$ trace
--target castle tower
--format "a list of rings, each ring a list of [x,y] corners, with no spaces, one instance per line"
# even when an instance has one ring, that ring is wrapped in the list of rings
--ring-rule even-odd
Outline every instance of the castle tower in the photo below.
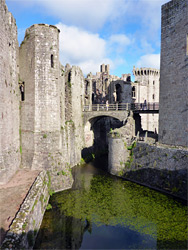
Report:
[[[139,103],[144,103],[144,102],[148,103],[152,103],[159,102],[159,82],[160,72],[158,69],[146,68],[141,68],[139,69],[134,67],[133,69],[133,73],[135,77],[135,82],[131,85],[133,85],[132,97],[133,97],[134,102]],[[142,122],[142,126],[143,130],[153,131],[154,132],[158,131],[158,114],[142,114],[141,116]]]
[[[26,30],[24,41],[22,43],[20,49],[20,79],[22,86],[23,84],[24,97],[21,103],[21,131],[22,153],[22,163],[23,167],[36,168],[43,166],[47,158],[47,154],[59,150],[60,144],[60,116],[59,71],[59,31],[55,26],[43,24],[38,24],[32,26]]]
[[[188,146],[188,72],[188,24],[187,26],[188,18],[188,0],[173,0],[162,6],[162,20],[161,43],[161,59],[160,92],[159,128],[159,141],[166,144]]]

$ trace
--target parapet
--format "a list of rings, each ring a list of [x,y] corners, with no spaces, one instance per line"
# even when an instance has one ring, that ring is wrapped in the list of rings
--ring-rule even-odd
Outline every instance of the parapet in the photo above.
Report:
[[[56,29],[57,29],[59,33],[60,31],[56,26],[47,24],[41,24],[43,23],[39,24],[34,24],[28,28],[26,30],[25,34],[29,33],[31,30],[36,29],[39,27],[42,27],[40,26],[44,27]]]
[[[156,75],[154,76],[160,75],[160,71],[159,69],[149,68],[144,68],[146,67],[142,68],[135,68],[134,66],[133,71],[134,76],[138,76],[151,75]]]

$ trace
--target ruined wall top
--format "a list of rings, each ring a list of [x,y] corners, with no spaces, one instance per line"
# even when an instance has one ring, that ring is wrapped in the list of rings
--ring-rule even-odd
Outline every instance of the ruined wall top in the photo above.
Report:
[[[108,63],[107,65],[103,64],[99,67],[101,68],[101,73],[105,73],[109,74],[110,69],[110,65]]]
[[[11,25],[15,25],[16,27],[16,21],[11,12],[8,11],[8,8],[5,2],[5,0],[0,0],[0,14],[2,18],[4,15],[4,14],[8,16],[8,24]]]
[[[39,27],[44,27],[48,28],[57,29],[60,34],[60,31],[57,27],[53,25],[44,24],[40,23],[42,24],[34,24],[28,28],[26,30],[25,35],[29,33],[34,29],[41,28]]]

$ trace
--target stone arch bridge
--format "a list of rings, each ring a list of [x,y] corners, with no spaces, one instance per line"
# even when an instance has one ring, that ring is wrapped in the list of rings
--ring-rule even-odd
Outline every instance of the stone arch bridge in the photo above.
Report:
[[[84,125],[89,121],[95,121],[101,117],[110,117],[115,118],[123,122],[127,119],[128,116],[130,111],[132,111],[135,113],[159,113],[159,103],[146,103],[148,104],[140,103],[118,103],[114,104],[101,104],[85,105],[83,111],[83,115]]]

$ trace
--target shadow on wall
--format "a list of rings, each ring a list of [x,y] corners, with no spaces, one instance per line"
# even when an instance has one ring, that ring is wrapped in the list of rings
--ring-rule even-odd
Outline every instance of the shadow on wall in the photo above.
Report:
[[[93,132],[94,136],[93,145],[82,150],[82,158],[87,162],[91,161],[95,157],[99,157],[103,155],[108,154],[108,133],[112,130],[116,128],[119,128],[123,126],[123,122],[111,117],[99,117],[97,120],[95,117],[95,121],[92,124],[91,129]]]
[[[7,232],[3,229],[5,228],[0,228],[0,247],[5,237],[6,233]]]
[[[140,114],[134,113],[133,117],[135,121],[135,134],[136,136],[139,132],[139,136],[138,140],[140,137],[141,142],[142,140],[143,142],[146,135],[147,132],[147,137],[153,139],[157,142],[158,140],[158,136],[157,132],[150,131],[144,130],[142,128],[141,122],[141,118]]]
[[[141,165],[137,165],[137,169],[131,170],[126,169],[124,173],[121,174],[123,178],[154,189],[164,193],[172,195],[185,201],[187,200],[187,175],[188,173],[186,168],[178,170],[157,169],[153,169],[145,167],[146,166],[142,167]]]
[[[37,235],[37,231],[31,231],[31,230],[26,233],[27,232],[23,232],[20,234],[18,234],[6,232],[5,231],[2,227],[0,230],[1,234],[1,244],[2,244],[0,249],[31,249],[34,247],[35,241]]]

